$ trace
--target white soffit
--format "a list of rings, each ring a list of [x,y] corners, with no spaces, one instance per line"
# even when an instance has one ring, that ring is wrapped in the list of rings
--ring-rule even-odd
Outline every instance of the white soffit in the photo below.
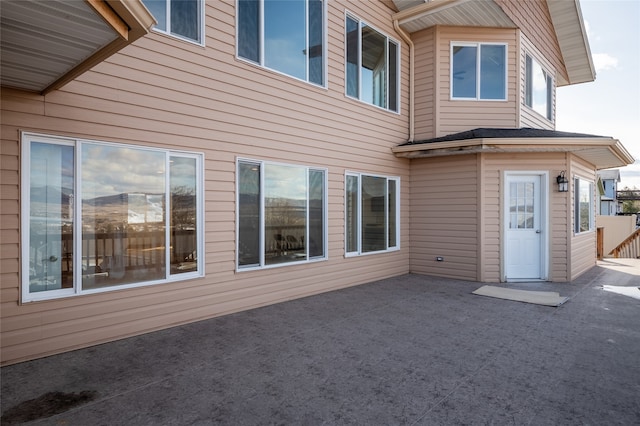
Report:
[[[567,71],[569,78],[568,84],[573,84],[587,82],[595,81],[595,68],[593,62],[586,32],[578,0],[547,0],[547,3],[562,55]]]
[[[430,0],[408,8],[407,5],[415,2],[395,0],[396,4],[401,11],[393,15],[403,29],[410,33],[437,25],[481,27],[492,27],[515,28],[515,24],[493,0],[482,1],[472,0]]]
[[[0,11],[0,54],[1,58],[0,85],[29,91],[42,92],[46,90],[53,84],[65,80],[66,75],[82,66],[84,62],[106,48],[116,46],[122,47],[140,36],[142,27],[150,28],[154,22],[153,18],[141,4],[141,0],[113,1],[90,0],[107,15],[101,15],[87,1],[71,0],[3,0]],[[117,26],[108,23],[104,16],[110,17]],[[124,17],[113,10],[110,5],[123,12]],[[74,76],[80,73],[75,71]],[[115,49],[108,52],[114,53]]]

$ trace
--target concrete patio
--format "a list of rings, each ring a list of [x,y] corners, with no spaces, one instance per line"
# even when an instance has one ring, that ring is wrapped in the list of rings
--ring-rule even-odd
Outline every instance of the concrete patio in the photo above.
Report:
[[[412,274],[205,321],[2,368],[2,424],[73,425],[251,425],[274,424],[297,425],[386,425],[499,424],[527,425],[640,424],[640,300],[601,289],[604,285],[640,287],[640,260],[621,259],[603,262],[572,283],[527,283],[503,285],[512,288],[555,291],[571,299],[557,308],[471,295],[481,284]]]

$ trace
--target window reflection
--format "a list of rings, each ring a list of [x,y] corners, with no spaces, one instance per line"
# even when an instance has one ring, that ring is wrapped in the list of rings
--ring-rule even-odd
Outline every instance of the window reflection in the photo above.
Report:
[[[505,77],[506,63],[505,46],[499,45],[482,45],[480,52],[480,99],[506,99],[506,82]]]
[[[359,251],[358,244],[358,228],[357,226],[359,218],[358,203],[358,177],[349,175],[346,178],[346,227],[347,231],[346,240],[346,252],[352,252]]]
[[[171,2],[171,25],[172,33],[183,36],[192,40],[199,41],[199,7],[198,0],[185,0],[175,1],[175,0]]]
[[[369,27],[364,25],[362,29],[362,58],[361,62],[362,66],[361,72],[362,82],[362,88],[361,99],[369,103],[382,107],[386,107],[386,101],[385,97],[386,91],[386,37]]]
[[[384,250],[387,248],[385,238],[386,217],[387,209],[385,208],[386,178],[369,176],[362,176],[362,238],[363,242],[362,251],[367,252]]]
[[[86,289],[161,279],[165,278],[165,227],[164,223],[165,201],[165,153],[132,148],[93,144],[84,144],[82,152],[82,288]]]
[[[238,265],[241,266],[259,265],[260,259],[260,165],[256,163],[247,163],[241,162],[238,167],[239,171],[239,224],[238,229],[239,235],[238,258]]]
[[[324,171],[318,170],[309,170],[309,234],[308,238],[309,254],[309,258],[320,257],[324,256],[324,224],[325,220],[324,215],[324,179],[325,181]]]
[[[238,268],[266,266],[326,258],[326,171],[299,166],[247,161],[238,161],[238,197],[239,201],[238,218],[238,252],[237,256]]]
[[[393,111],[398,111],[398,61],[399,49],[396,43],[366,24],[348,16],[346,20],[346,94],[366,102]]]
[[[553,92],[553,82],[552,78],[535,59],[527,55],[526,58],[526,83],[525,104],[532,108],[532,109],[550,120],[552,119],[552,106],[551,104]]]
[[[171,229],[170,260],[172,274],[184,273],[196,271],[198,255],[197,250],[197,212],[196,187],[197,171],[195,158],[179,157],[170,157],[170,182],[171,210],[170,225]]]
[[[307,179],[307,172],[305,168],[290,166],[267,164],[265,170],[265,264],[270,264],[306,260]]]
[[[156,29],[197,42],[201,42],[201,0],[143,0],[144,4],[156,19],[158,23],[155,26]]]
[[[345,181],[346,189],[346,209],[345,213],[346,249],[346,254],[358,254],[381,251],[399,248],[399,180],[394,178],[355,174],[348,174]]]
[[[452,46],[451,80],[451,90],[452,98],[492,100],[506,100],[506,45],[480,44]]]
[[[237,34],[238,42],[238,56],[291,76],[320,85],[324,84],[324,4],[322,0],[238,0],[238,24]]]
[[[453,46],[452,73],[453,98],[475,98],[477,90],[477,74],[476,69],[477,47],[473,46]]]
[[[30,214],[29,243],[29,292],[40,292],[73,287],[73,220],[74,198],[74,173],[73,169],[74,157],[73,147],[36,142],[31,144]]]
[[[301,79],[306,79],[306,32],[305,1],[277,0],[264,0],[265,66]]]

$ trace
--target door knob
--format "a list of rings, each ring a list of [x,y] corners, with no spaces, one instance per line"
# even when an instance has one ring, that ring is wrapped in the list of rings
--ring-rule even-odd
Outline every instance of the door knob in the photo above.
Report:
[[[59,259],[54,255],[51,255],[48,260],[51,262],[55,262]]]
[[[536,233],[539,234],[541,233],[541,230],[536,230]]]

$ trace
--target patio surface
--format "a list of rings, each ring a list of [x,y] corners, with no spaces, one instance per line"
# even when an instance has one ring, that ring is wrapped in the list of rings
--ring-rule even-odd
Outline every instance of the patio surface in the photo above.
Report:
[[[640,300],[601,289],[605,285],[640,287],[640,260],[619,259],[602,262],[572,283],[526,283],[503,285],[512,288],[555,291],[571,299],[557,308],[471,295],[483,284],[417,275],[406,275],[187,325],[2,368],[2,424],[26,424],[49,425],[265,425],[437,425],[466,424],[527,425],[640,424]]]

